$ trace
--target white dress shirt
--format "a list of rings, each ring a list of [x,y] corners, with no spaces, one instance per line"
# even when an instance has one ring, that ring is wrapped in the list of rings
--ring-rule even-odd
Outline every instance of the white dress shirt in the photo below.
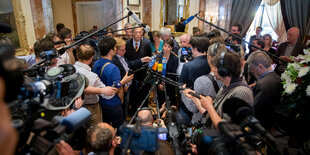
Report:
[[[102,88],[106,87],[99,78],[98,75],[92,72],[90,66],[85,64],[78,61],[75,62],[74,67],[76,68],[76,72],[80,73],[87,77],[89,81],[89,86],[95,87]],[[98,102],[99,100],[99,99],[98,95],[92,94],[85,94],[84,99],[84,103],[87,104],[94,104]],[[98,94],[103,98],[110,99],[115,96],[107,96],[103,94]]]

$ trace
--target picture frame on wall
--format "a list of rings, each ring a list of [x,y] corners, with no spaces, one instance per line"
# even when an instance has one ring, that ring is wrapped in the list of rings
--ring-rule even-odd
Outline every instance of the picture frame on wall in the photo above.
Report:
[[[128,22],[132,24],[137,22],[130,16],[129,18],[128,16]],[[140,20],[141,20],[140,12],[135,12],[135,13]]]
[[[127,0],[127,5],[130,6],[139,6],[140,4],[140,0]]]

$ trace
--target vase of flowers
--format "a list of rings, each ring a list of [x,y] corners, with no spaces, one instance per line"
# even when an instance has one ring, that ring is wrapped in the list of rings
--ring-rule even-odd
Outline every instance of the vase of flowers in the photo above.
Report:
[[[289,132],[294,133],[301,130],[301,128],[305,129],[305,125],[306,127],[310,120],[310,49],[305,49],[304,51],[305,55],[299,55],[296,57],[290,57],[293,61],[287,65],[285,72],[281,74],[281,78],[283,86],[283,89],[281,103],[278,107],[276,111],[277,117],[276,119],[281,119],[281,127],[285,132]]]

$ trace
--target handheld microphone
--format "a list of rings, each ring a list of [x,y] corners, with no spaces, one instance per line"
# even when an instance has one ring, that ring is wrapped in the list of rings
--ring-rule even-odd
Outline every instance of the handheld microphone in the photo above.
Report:
[[[162,76],[164,76],[165,78],[166,74],[167,60],[166,58],[163,58],[162,63],[163,66],[162,71]]]
[[[90,111],[83,107],[69,115],[63,119],[59,124],[67,127],[67,132],[71,133],[72,132],[79,128],[83,125],[89,120],[91,115]]]
[[[160,74],[163,70],[163,64],[159,63],[157,67],[157,70]]]
[[[198,15],[201,11],[198,12],[198,13],[192,16],[191,16],[184,21],[183,24],[184,25],[188,24],[190,22],[194,19],[194,17]]]
[[[156,71],[158,67],[156,66],[158,66],[158,62],[156,60],[152,68],[152,70]]]
[[[141,86],[140,89],[145,85],[145,84],[150,83],[150,82],[152,78],[152,73],[150,71],[153,67],[155,62],[155,58],[151,58],[151,62],[149,62],[147,75],[143,81]]]

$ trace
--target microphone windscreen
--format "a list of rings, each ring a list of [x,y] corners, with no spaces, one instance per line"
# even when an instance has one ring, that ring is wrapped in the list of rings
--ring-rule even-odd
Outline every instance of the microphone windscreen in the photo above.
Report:
[[[194,16],[191,16],[183,22],[183,25],[185,25],[192,21],[194,18]]]
[[[157,67],[157,71],[160,72],[164,71],[163,70],[163,64],[159,63]]]
[[[63,119],[59,124],[67,127],[67,133],[71,133],[82,126],[90,119],[91,113],[89,110],[83,107],[72,113]]]

